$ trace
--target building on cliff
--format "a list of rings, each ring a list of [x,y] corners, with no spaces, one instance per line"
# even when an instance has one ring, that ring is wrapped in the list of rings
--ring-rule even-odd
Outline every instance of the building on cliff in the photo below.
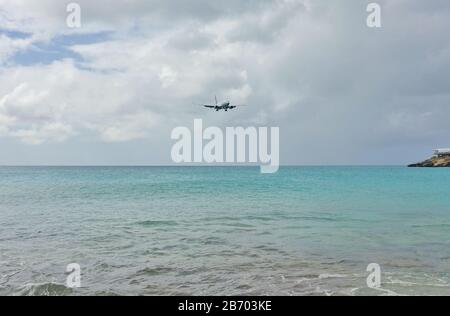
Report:
[[[446,156],[450,156],[450,148],[444,148],[440,149],[435,149],[434,151],[434,155],[440,157]]]

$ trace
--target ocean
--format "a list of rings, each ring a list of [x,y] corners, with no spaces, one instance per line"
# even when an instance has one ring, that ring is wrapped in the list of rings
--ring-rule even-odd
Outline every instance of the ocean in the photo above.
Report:
[[[450,295],[450,169],[410,169],[403,167],[281,167],[277,174],[260,174],[258,167],[0,167],[0,295]],[[75,262],[81,267],[81,288],[66,287],[66,266]],[[381,267],[381,287],[369,288],[366,281],[370,273],[366,269],[373,262]]]

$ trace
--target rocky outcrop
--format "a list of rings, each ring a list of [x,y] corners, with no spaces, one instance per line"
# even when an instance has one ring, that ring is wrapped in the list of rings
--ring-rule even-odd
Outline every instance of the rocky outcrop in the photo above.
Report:
[[[450,155],[446,155],[448,156],[442,156],[440,157],[436,156],[422,162],[415,164],[409,165],[409,167],[450,167]]]

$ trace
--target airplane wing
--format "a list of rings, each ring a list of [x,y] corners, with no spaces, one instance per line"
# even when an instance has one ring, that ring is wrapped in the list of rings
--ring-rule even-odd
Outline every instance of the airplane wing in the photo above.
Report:
[[[211,105],[202,105],[203,107],[210,108],[215,108],[215,106]]]

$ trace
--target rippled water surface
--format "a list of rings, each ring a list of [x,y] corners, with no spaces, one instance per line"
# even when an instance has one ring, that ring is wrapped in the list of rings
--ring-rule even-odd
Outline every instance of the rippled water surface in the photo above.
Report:
[[[31,168],[1,167],[0,172],[0,295],[311,295],[450,294],[450,169],[409,169],[401,167],[284,167],[275,175],[261,175],[258,168],[244,167],[76,167],[68,168],[35,167]],[[65,287],[66,265],[77,262],[82,267],[82,288],[74,290]],[[366,266],[373,261],[382,267],[382,287],[377,291],[366,287]]]

